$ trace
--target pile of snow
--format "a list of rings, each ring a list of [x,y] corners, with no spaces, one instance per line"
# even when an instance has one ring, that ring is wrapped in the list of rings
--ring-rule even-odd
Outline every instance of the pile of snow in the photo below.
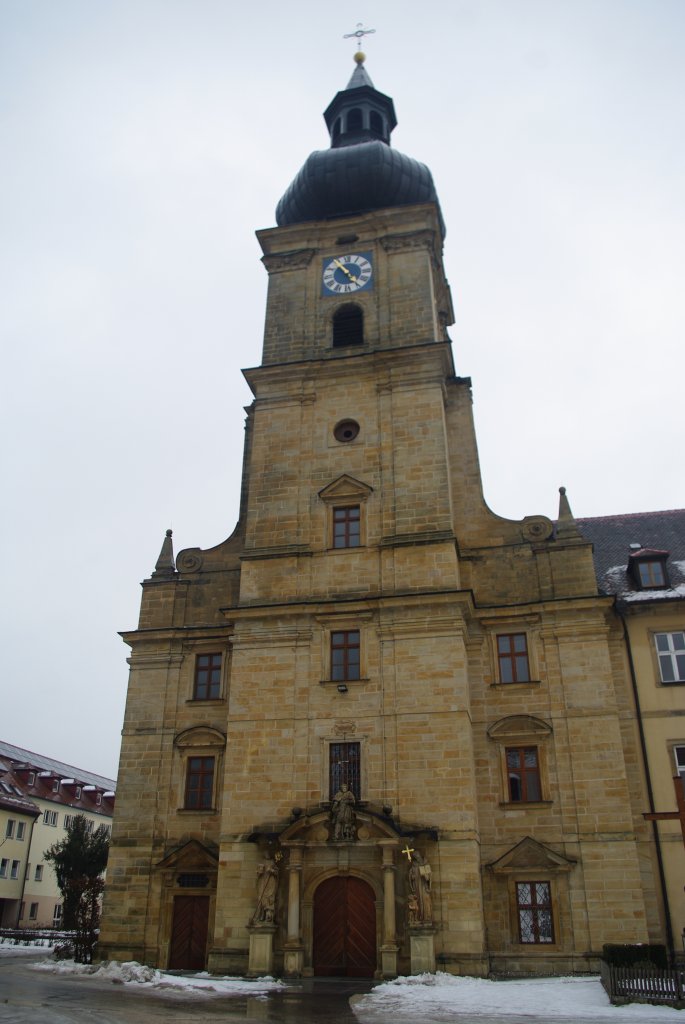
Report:
[[[598,977],[539,978],[522,980],[498,981],[461,977],[438,973],[399,978],[378,986],[369,994],[353,1001],[353,1010],[361,1024],[369,1024],[394,1018],[397,1023],[407,1020],[424,1020],[439,1014],[441,1020],[446,1021],[456,1015],[541,1018],[545,1021],[566,1019],[576,1021],[610,1019],[619,1024],[638,1021],[642,1024],[683,1020],[682,1012],[669,1007],[632,1004],[618,1007],[612,1006]]]
[[[172,974],[142,965],[134,961],[126,962],[107,961],[97,965],[79,965],[72,960],[45,961],[32,965],[37,969],[50,971],[57,974],[89,974],[95,978],[125,985],[139,985],[151,988],[225,995],[261,994],[284,987],[282,983],[271,977],[264,977],[252,980],[227,976],[215,976],[205,972],[196,973],[188,976]]]

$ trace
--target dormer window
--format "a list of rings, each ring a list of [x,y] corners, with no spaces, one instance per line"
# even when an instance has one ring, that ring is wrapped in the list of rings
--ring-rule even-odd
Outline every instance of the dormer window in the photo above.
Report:
[[[670,552],[643,548],[637,544],[632,544],[629,558],[628,573],[637,587],[642,590],[661,589],[669,586],[667,567],[667,559]]]

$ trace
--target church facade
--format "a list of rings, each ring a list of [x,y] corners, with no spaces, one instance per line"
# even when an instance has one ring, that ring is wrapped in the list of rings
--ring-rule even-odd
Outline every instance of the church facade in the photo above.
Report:
[[[660,937],[635,720],[620,634],[612,626],[612,599],[598,593],[590,543],[580,533],[562,489],[558,523],[537,515],[513,522],[496,516],[484,503],[472,413],[471,381],[456,374],[447,329],[453,318],[443,259],[444,224],[429,170],[389,146],[395,117],[392,101],[373,87],[360,55],[354,75],[325,112],[332,148],[311,155],[277,207],[277,227],[257,232],[269,280],[262,364],[244,372],[255,397],[248,411],[240,519],[231,537],[213,549],[186,548],[174,559],[169,532],[153,575],[144,582],[139,628],[125,634],[131,668],[101,942],[102,957],[226,973],[384,977],[435,969],[471,975],[558,973],[595,968],[604,942],[649,941]]]

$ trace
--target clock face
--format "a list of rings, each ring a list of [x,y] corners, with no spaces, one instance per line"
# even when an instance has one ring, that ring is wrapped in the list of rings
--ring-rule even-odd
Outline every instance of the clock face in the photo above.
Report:
[[[323,260],[322,291],[323,295],[342,295],[370,289],[373,282],[372,254],[370,253],[348,254],[327,258]]]

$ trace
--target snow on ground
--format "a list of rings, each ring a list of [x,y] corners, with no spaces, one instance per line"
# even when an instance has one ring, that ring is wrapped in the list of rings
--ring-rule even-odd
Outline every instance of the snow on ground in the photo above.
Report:
[[[635,1004],[617,1007],[611,1005],[598,977],[572,977],[498,981],[461,977],[438,973],[399,978],[375,987],[372,992],[353,1002],[353,1010],[361,1024],[369,1024],[394,1018],[397,1022],[412,1019],[417,1021],[439,1016],[440,1021],[449,1021],[452,1015],[515,1017],[523,1016],[550,1021],[572,1020],[613,1021],[617,1023],[664,1024],[677,1019],[685,1023],[683,1012],[669,1007]]]
[[[133,962],[105,962],[99,965],[88,965],[76,964],[73,960],[55,961],[47,960],[32,965],[35,969],[49,971],[56,974],[87,974],[96,979],[119,983],[140,985],[150,989],[181,991],[185,994],[193,993],[209,995],[258,995],[284,987],[282,983],[271,977],[264,977],[252,980],[225,976],[221,977],[202,972],[187,976],[168,973]]]
[[[35,943],[33,942],[25,944],[23,943],[16,945],[13,940],[0,937],[0,957],[21,954],[30,954],[35,956],[38,951],[46,954],[51,953],[54,947],[51,943],[44,942]]]

